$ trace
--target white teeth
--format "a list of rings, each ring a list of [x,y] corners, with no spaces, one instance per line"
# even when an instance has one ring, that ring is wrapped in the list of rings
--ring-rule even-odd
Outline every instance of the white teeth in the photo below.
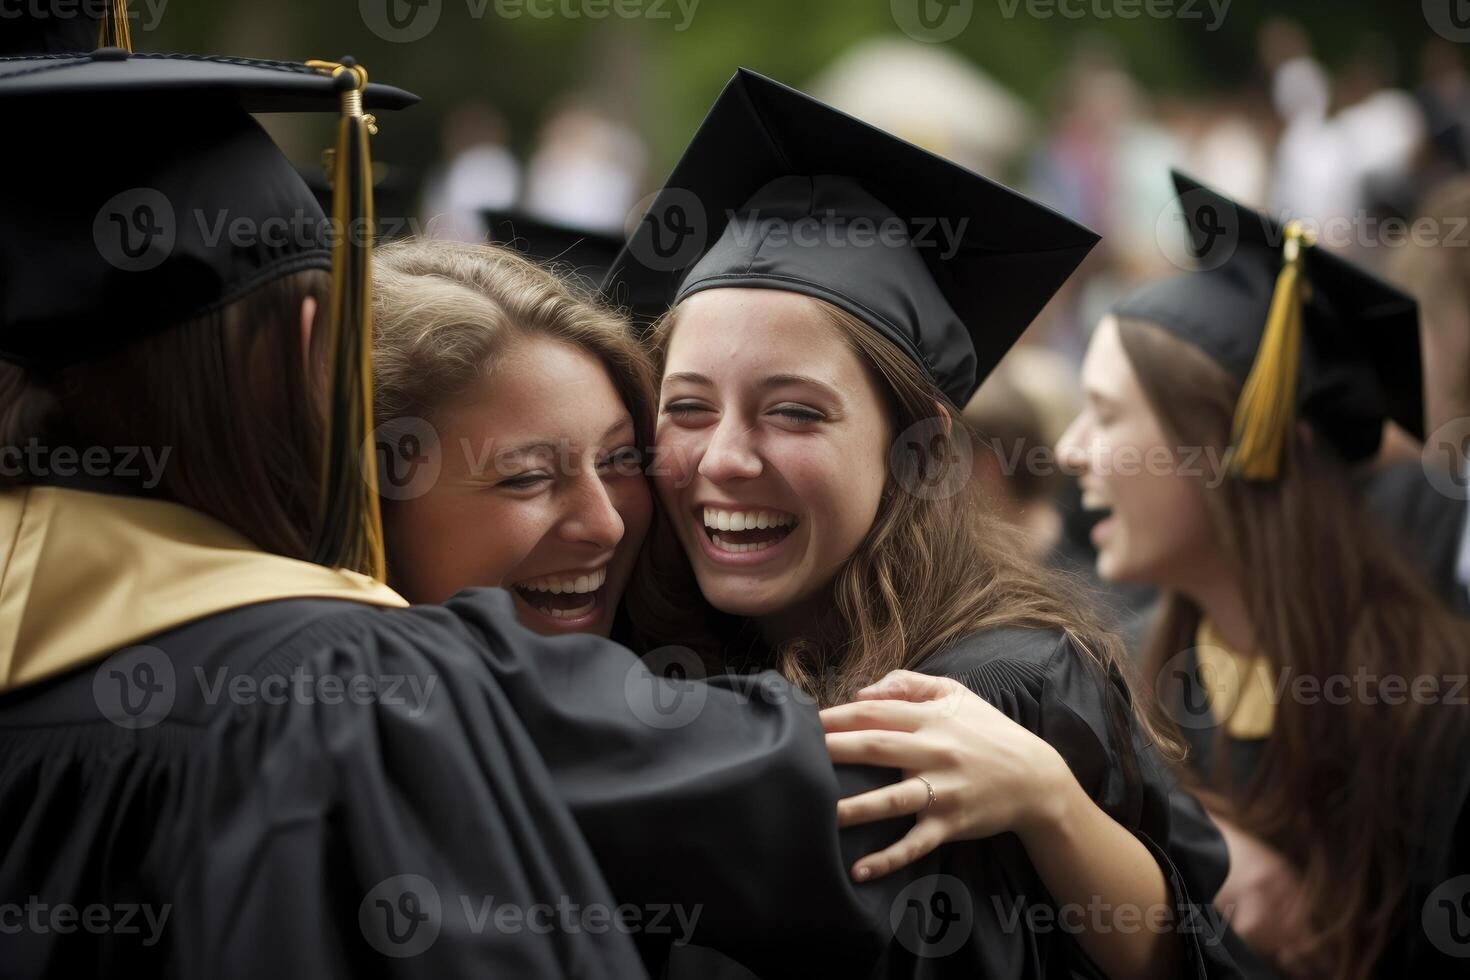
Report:
[[[1100,495],[1092,491],[1085,491],[1082,496],[1081,503],[1082,508],[1087,511],[1098,511],[1111,509],[1111,503]]]
[[[583,616],[591,612],[595,605],[595,600],[583,606],[570,609],[546,608],[542,610],[553,618],[564,619],[570,619]]]
[[[779,512],[757,511],[730,511],[707,507],[704,510],[704,523],[706,527],[722,531],[740,531],[781,527],[794,525],[797,521],[793,515]]]
[[[726,541],[717,534],[712,536],[713,544],[720,550],[732,553],[744,553],[765,550],[777,542],[772,541],[766,541],[754,543],[739,543]]]
[[[590,573],[579,575],[573,578],[564,578],[547,576],[519,583],[519,587],[529,591],[540,592],[548,592],[552,594],[580,594],[594,592],[604,584],[606,577],[606,568]]]

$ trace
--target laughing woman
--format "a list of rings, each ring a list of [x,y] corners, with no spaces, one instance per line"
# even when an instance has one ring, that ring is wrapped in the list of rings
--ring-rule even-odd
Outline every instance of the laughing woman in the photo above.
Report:
[[[1457,692],[1470,668],[1470,634],[1377,530],[1354,491],[1349,468],[1373,459],[1389,418],[1411,431],[1422,426],[1416,310],[1412,299],[1256,213],[1177,174],[1176,183],[1200,252],[1210,258],[1211,225],[1236,229],[1230,256],[1213,268],[1145,285],[1098,325],[1083,368],[1089,404],[1063,438],[1059,452],[1078,470],[1087,501],[1112,513],[1097,527],[1098,572],[1106,581],[1147,582],[1165,591],[1163,614],[1145,653],[1148,666],[1188,733],[1192,777],[1226,834],[1231,870],[1219,900],[1237,909],[1231,925],[1251,949],[1239,957],[1252,976],[1450,976],[1464,971],[1463,903],[1470,887],[1470,768],[1464,762],[1470,719]],[[1198,462],[1137,474],[1106,464],[1116,458],[1176,458],[1180,448]]]
[[[954,424],[960,405],[1096,241],[1088,232],[1013,193],[756,75],[742,71],[723,94],[607,283],[613,295],[642,308],[668,308],[653,334],[662,373],[654,479],[668,521],[657,524],[629,598],[634,625],[651,643],[695,646],[720,671],[775,666],[824,706],[838,706],[900,667],[941,676],[912,702],[892,699],[835,707],[825,714],[832,756],[902,769],[911,779],[843,804],[844,822],[918,813],[918,823],[897,849],[867,858],[853,872],[862,880],[923,858],[928,891],[915,895],[877,976],[1163,977],[1229,974],[1230,964],[1196,933],[1209,924],[1170,925],[1192,890],[1213,895],[1211,872],[1174,864],[1165,767],[1153,746],[1164,741],[1131,693],[1118,642],[1089,621],[1077,590],[1023,558],[1023,544],[953,479],[971,472]],[[668,231],[689,227],[694,202],[705,219],[728,215],[697,248],[690,271],[670,272]],[[940,705],[918,701],[932,693],[953,694]]]
[[[654,381],[650,362],[620,318],[575,296],[557,277],[506,248],[419,239],[382,247],[375,258],[375,406],[390,584],[416,604],[442,602],[466,587],[501,586],[510,592],[522,624],[539,633],[611,633],[619,603],[649,523],[652,504],[639,449],[649,444]]]

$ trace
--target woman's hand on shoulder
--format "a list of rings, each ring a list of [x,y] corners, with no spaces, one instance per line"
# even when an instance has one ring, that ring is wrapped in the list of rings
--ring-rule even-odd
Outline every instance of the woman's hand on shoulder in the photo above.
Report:
[[[838,823],[844,827],[915,813],[917,822],[904,838],[885,850],[864,857],[853,867],[853,877],[860,881],[881,877],[921,858],[944,842],[988,837],[1011,831],[1024,837],[1063,819],[1063,809],[1078,789],[1064,760],[1052,746],[955,680],[898,670],[858,693],[855,701],[820,712],[832,761],[901,769],[905,778],[894,784],[838,801]]]

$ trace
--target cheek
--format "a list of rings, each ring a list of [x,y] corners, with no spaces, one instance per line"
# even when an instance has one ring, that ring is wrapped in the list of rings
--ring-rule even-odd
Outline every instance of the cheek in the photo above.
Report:
[[[416,601],[441,601],[468,587],[502,586],[550,529],[550,522],[543,520],[539,509],[533,502],[504,500],[477,494],[451,495],[434,493],[396,505],[393,519],[389,523],[389,558],[395,573],[415,595]]]
[[[705,438],[697,431],[682,429],[672,425],[664,425],[657,431],[654,460],[650,471],[654,485],[666,507],[674,509],[674,496],[679,490],[690,486],[699,464]]]
[[[612,481],[609,487],[610,498],[624,525],[624,535],[620,547],[636,552],[647,533],[652,517],[652,493],[647,479],[641,475],[621,476]]]

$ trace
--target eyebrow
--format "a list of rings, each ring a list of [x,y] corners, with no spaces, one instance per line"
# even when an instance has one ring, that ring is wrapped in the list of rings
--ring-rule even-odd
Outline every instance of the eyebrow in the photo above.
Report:
[[[500,458],[524,456],[543,451],[556,452],[560,447],[558,442],[552,440],[541,438],[522,444],[502,449],[495,453],[496,457]],[[631,413],[626,413],[606,430],[600,438],[598,442],[606,442],[615,434],[623,428],[632,427],[634,423]]]
[[[760,388],[771,388],[794,384],[811,386],[823,391],[830,397],[838,402],[842,401],[841,394],[834,386],[810,376],[790,373],[781,373],[766,377],[759,382]],[[706,376],[693,372],[676,372],[665,377],[663,382],[665,386],[674,382],[686,382],[713,388],[713,382]]]

